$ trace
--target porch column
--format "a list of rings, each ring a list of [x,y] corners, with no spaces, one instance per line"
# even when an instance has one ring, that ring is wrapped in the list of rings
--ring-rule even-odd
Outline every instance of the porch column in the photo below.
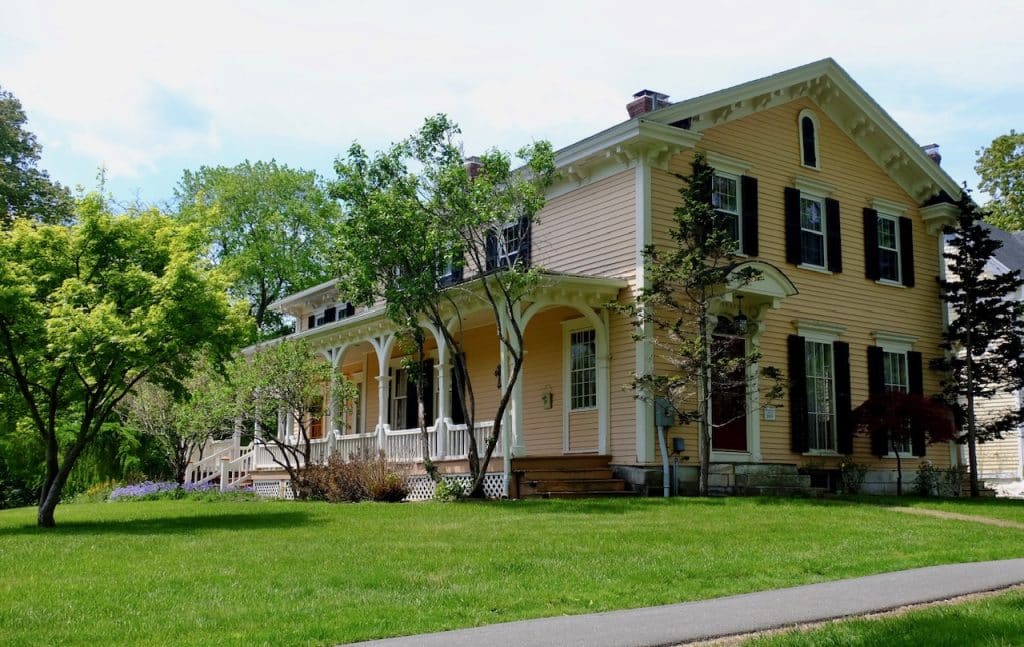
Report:
[[[339,422],[342,418],[338,402],[335,395],[337,384],[338,371],[340,364],[340,360],[347,348],[347,344],[332,348],[330,354],[330,358],[332,369],[331,375],[330,390],[328,395],[329,403],[328,411],[329,411],[330,430],[340,434],[340,427]]]
[[[514,425],[517,418],[514,414],[515,406],[515,388],[513,388],[513,396],[507,409],[502,419],[502,433],[499,440],[502,444],[504,484],[504,495],[508,497],[511,478],[512,448],[513,444],[511,436],[515,434]],[[500,375],[500,383],[503,391],[509,387],[512,359],[509,355],[509,351],[504,344],[499,341]],[[501,308],[498,324],[499,328],[507,334],[510,325],[507,312]],[[514,344],[514,340],[509,340]]]
[[[444,459],[447,453],[447,426],[446,419],[450,417],[449,411],[451,398],[450,387],[448,378],[450,367],[448,361],[448,353],[447,342],[443,335],[436,335],[438,358],[436,368],[437,372],[438,406],[435,426],[437,459]]]
[[[598,418],[598,453],[606,456],[609,452],[610,402],[610,352],[608,311],[604,310],[601,314],[602,326],[597,330],[596,339],[596,379]]]
[[[389,333],[370,340],[378,359],[378,373],[376,377],[378,384],[378,408],[377,441],[379,451],[386,451],[387,442],[386,429],[386,415],[388,400],[389,381],[388,376],[388,365],[395,338],[394,334]]]

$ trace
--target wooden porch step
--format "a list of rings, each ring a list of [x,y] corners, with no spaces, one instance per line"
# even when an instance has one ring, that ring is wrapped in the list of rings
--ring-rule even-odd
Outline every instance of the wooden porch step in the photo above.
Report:
[[[603,497],[631,497],[636,496],[634,492],[628,490],[624,491],[604,491],[582,492],[575,491],[553,492],[541,492],[527,495],[523,498],[536,499],[574,499]]]
[[[611,460],[611,455],[591,454],[571,454],[567,455],[543,456],[532,456],[513,458],[511,470],[521,472],[531,470],[558,470],[575,468],[580,469],[608,468]]]
[[[564,479],[533,481],[523,481],[521,487],[523,494],[538,492],[598,492],[623,491],[627,488],[625,482],[620,479],[609,478],[605,479]]]
[[[572,480],[614,479],[612,470],[607,468],[603,469],[579,468],[568,468],[563,470],[550,469],[548,470],[530,470],[515,473],[523,482],[532,481],[563,480],[567,479]]]

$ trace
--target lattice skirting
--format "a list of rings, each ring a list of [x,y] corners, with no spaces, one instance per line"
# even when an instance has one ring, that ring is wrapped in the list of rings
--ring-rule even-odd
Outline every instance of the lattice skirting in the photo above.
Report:
[[[291,501],[294,497],[289,481],[275,480],[253,480],[253,491],[258,495],[265,498],[282,498]],[[427,475],[416,475],[408,478],[409,494],[406,498],[407,501],[425,501],[433,499],[436,485]],[[503,473],[489,473],[485,475],[483,484],[485,496],[489,498],[500,498],[505,496],[505,481]],[[450,474],[443,477],[447,480],[460,482],[464,487],[468,488],[471,482],[470,474]]]
[[[294,494],[290,486],[290,481],[274,480],[253,480],[253,491],[261,497],[268,498],[282,498],[288,500],[294,500]]]
[[[409,501],[424,501],[433,499],[436,485],[427,475],[420,475],[407,478],[409,493],[405,500]],[[505,496],[505,479],[503,473],[487,473],[484,478],[483,484],[485,496],[489,498],[500,498]],[[442,477],[447,480],[460,482],[467,490],[471,482],[470,474],[449,474]]]

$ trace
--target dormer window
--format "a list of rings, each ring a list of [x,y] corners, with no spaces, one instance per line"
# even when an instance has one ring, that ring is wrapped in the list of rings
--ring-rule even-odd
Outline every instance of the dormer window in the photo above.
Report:
[[[809,168],[819,169],[818,140],[818,121],[814,112],[805,109],[800,112],[798,120],[800,139],[801,161],[802,165]]]
[[[486,266],[488,270],[503,267],[511,267],[518,262],[524,267],[528,267],[530,263],[531,233],[531,223],[529,218],[524,217],[517,220],[503,224],[488,232],[486,242]]]
[[[329,306],[319,311],[308,315],[307,320],[307,329],[312,329],[352,316],[356,310],[351,303],[343,303]]]

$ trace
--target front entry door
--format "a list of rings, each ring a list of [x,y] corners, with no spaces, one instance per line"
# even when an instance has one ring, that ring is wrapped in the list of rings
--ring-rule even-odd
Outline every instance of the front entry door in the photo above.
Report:
[[[747,440],[747,392],[745,364],[741,361],[745,356],[745,340],[742,336],[724,335],[714,335],[713,342],[715,355],[737,360],[734,370],[712,382],[712,422],[715,426],[712,435],[712,449],[716,451],[727,451],[744,452],[748,451]]]

